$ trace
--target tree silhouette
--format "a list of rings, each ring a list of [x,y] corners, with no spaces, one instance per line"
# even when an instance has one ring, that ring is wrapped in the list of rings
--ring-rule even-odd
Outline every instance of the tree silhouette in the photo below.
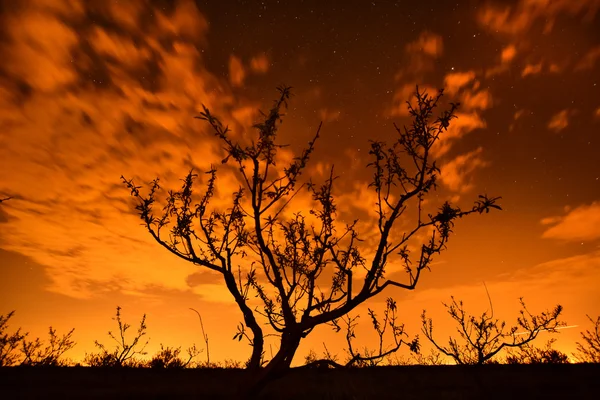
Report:
[[[131,325],[121,320],[121,307],[116,307],[116,314],[113,318],[117,323],[119,332],[115,335],[112,331],[107,332],[109,336],[116,344],[114,350],[109,351],[107,346],[95,340],[95,346],[99,349],[99,353],[86,354],[85,363],[91,366],[98,367],[112,367],[135,366],[137,363],[134,357],[137,355],[146,355],[145,348],[148,344],[148,340],[142,344],[141,340],[146,334],[147,327],[145,322],[146,318],[146,314],[144,314],[134,338],[129,342],[126,338],[126,334]]]
[[[7,332],[8,326],[8,322],[14,315],[15,311],[14,310],[5,315],[0,315],[0,367],[5,366],[13,366],[20,360],[20,355],[18,349],[22,342],[29,333],[21,333],[21,328],[18,328],[16,332],[9,334]]]
[[[581,333],[584,342],[577,342],[577,352],[574,354],[577,360],[581,362],[592,363],[600,363],[600,317],[599,315],[595,321],[588,315],[586,316],[593,325],[593,330],[587,330]]]
[[[216,190],[217,170],[213,166],[206,174],[205,191],[197,196],[193,184],[199,175],[190,170],[178,191],[169,191],[163,211],[155,211],[155,202],[161,190],[158,179],[151,181],[148,194],[144,195],[132,180],[121,177],[138,203],[136,208],[146,228],[156,241],[175,256],[222,275],[224,285],[231,294],[244,317],[238,334],[251,340],[252,349],[247,368],[257,371],[257,387],[288,369],[300,343],[315,327],[324,324],[334,324],[361,304],[391,286],[411,290],[416,287],[423,270],[429,268],[433,257],[444,249],[457,218],[501,208],[495,202],[500,198],[481,195],[471,208],[463,210],[446,202],[433,214],[424,214],[424,199],[435,190],[439,171],[431,149],[455,117],[458,104],[452,104],[436,118],[433,114],[443,93],[431,96],[416,89],[416,105],[407,104],[413,123],[401,129],[394,125],[399,136],[391,146],[372,140],[370,152],[373,178],[369,186],[377,195],[377,241],[373,246],[374,253],[368,261],[360,244],[361,238],[356,228],[357,220],[344,225],[337,220],[337,206],[333,193],[335,177],[333,168],[323,184],[299,183],[321,132],[321,123],[307,146],[287,166],[281,167],[276,163],[278,151],[285,146],[277,142],[278,131],[291,93],[291,87],[280,86],[278,99],[262,121],[254,125],[258,135],[248,143],[238,142],[227,127],[205,107],[197,118],[206,122],[224,148],[225,156],[221,163],[234,165],[240,186],[233,194],[230,205],[226,210],[211,204]],[[309,191],[315,204],[309,215],[297,212],[287,219],[282,216],[303,187]],[[269,328],[279,336],[279,349],[269,361],[264,360],[264,332],[259,317],[265,318]],[[407,219],[409,206],[415,210],[416,222],[404,232],[398,232],[398,221]],[[392,266],[404,268],[406,282],[390,276]],[[252,307],[252,294],[260,300],[262,310]],[[418,241],[417,250],[412,254],[409,247],[410,241]]]
[[[453,359],[458,364],[475,364],[479,365],[491,362],[493,357],[497,355],[503,348],[518,348],[524,346],[535,339],[541,331],[556,332],[556,328],[564,326],[564,322],[557,320],[562,312],[562,306],[558,305],[551,311],[545,311],[538,315],[532,315],[528,310],[522,298],[520,299],[521,309],[516,325],[508,328],[505,321],[494,319],[493,308],[489,316],[487,311],[483,312],[480,317],[471,316],[464,310],[463,301],[457,302],[453,296],[450,304],[443,303],[452,319],[458,323],[457,331],[461,339],[462,345],[457,339],[450,336],[446,347],[440,345],[433,339],[433,323],[431,318],[427,318],[425,310],[422,315],[422,331],[426,337],[439,351]]]

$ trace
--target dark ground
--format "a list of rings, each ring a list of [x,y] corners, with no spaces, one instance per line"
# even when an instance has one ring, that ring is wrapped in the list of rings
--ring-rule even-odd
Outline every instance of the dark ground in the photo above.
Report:
[[[327,370],[305,369],[292,371],[289,375],[271,384],[263,393],[262,399],[498,399],[587,399],[600,398],[600,365],[568,364],[564,365],[489,365],[481,367],[468,366],[410,366],[341,370]],[[32,367],[0,368],[0,399],[73,399],[77,398],[94,399],[188,399],[237,399],[236,391],[245,380],[246,374],[240,370],[193,370],[109,369],[77,367],[52,368]]]

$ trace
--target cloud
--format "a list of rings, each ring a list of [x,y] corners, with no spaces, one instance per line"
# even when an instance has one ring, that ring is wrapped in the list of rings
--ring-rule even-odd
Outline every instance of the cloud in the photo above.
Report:
[[[466,91],[461,98],[461,105],[464,109],[469,110],[485,110],[493,105],[493,101],[492,96],[489,90],[485,89],[486,90],[474,91]]]
[[[503,64],[507,64],[511,62],[514,58],[516,55],[517,51],[515,46],[513,45],[509,45],[502,50],[501,55],[501,63]]]
[[[510,66],[515,58],[517,53],[517,48],[514,44],[510,44],[502,49],[500,56],[500,63],[485,70],[485,77],[488,78],[508,71]]]
[[[551,130],[558,133],[564,129],[569,125],[569,117],[570,113],[569,109],[564,109],[559,112],[551,117],[550,121],[548,123],[547,127]]]
[[[443,40],[441,36],[428,31],[423,31],[420,35],[415,41],[411,42],[406,45],[406,51],[410,53],[421,53],[429,56],[433,58],[437,58],[441,56],[443,52]]]
[[[246,73],[241,61],[237,56],[231,55],[229,61],[229,73],[230,83],[234,86],[242,86],[246,75]]]
[[[483,148],[480,147],[475,150],[458,156],[443,165],[441,169],[440,179],[442,183],[452,191],[460,193],[465,193],[471,190],[475,186],[471,181],[472,174],[477,170],[489,165],[489,162],[485,161],[482,156]]]
[[[592,69],[596,64],[596,63],[600,58],[600,46],[595,46],[588,51],[575,66],[575,71],[580,71]]]
[[[156,10],[157,23],[157,27],[160,32],[169,34],[180,39],[189,40],[198,40],[205,37],[208,30],[208,21],[198,9],[193,0],[180,0],[176,3],[175,12],[171,15],[166,15],[158,10]]]
[[[444,78],[444,83],[445,91],[451,96],[456,95],[460,89],[466,85],[474,80],[476,75],[474,71],[469,71],[465,72],[459,72],[451,73],[447,74]]]
[[[250,61],[250,67],[253,72],[262,74],[266,73],[269,69],[269,61],[268,57],[264,54],[262,54],[252,58]]]
[[[260,74],[265,74],[269,69],[269,60],[266,55],[262,54],[252,57],[246,67],[240,58],[232,54],[229,60],[229,79],[232,86],[236,87],[243,86],[244,81],[249,73]]]
[[[324,108],[319,110],[320,119],[325,122],[331,122],[338,121],[341,115],[341,110],[336,110],[334,109],[332,110]]]
[[[549,72],[552,73],[560,73],[564,71],[567,65],[568,64],[564,62],[562,63],[551,63],[548,69]]]
[[[401,86],[394,92],[392,106],[388,111],[388,116],[408,116],[409,114],[407,102],[410,101],[413,106],[415,105],[415,98],[417,83],[412,81],[411,83],[407,83]],[[435,87],[428,85],[419,85],[419,92],[428,94],[429,96],[433,96],[437,95],[438,91]]]
[[[443,55],[443,38],[439,35],[433,33],[429,31],[424,31],[413,41],[408,43],[405,47],[405,52],[407,59],[404,65],[395,75],[396,82],[404,81],[406,83],[415,81],[421,83],[423,82],[423,74],[435,68],[435,60]]]
[[[504,5],[500,2],[488,2],[482,7],[478,13],[477,18],[478,23],[485,29],[494,34],[500,35],[517,36],[523,35],[529,31],[536,21],[540,20],[544,20],[544,33],[548,33],[552,31],[556,18],[562,15],[582,16],[584,21],[591,21],[594,17],[600,8],[600,2],[597,0],[581,0],[577,1],[567,0],[520,0],[514,5]]]
[[[71,48],[78,43],[78,36],[75,31],[65,26],[57,16],[44,12],[30,13],[27,18],[22,19],[17,15],[10,15],[3,18],[6,31],[12,43],[4,42],[1,50],[3,54],[3,68],[12,78],[23,82],[36,90],[50,92],[72,83],[77,79],[77,75],[72,66]],[[15,43],[22,43],[24,46],[16,46]]]
[[[491,92],[487,89],[480,89],[481,83],[476,77],[475,71],[449,73],[444,78],[444,84],[446,92],[450,95],[451,99],[460,102],[460,112],[456,114],[458,118],[453,120],[450,125],[448,131],[441,135],[440,139],[434,146],[432,150],[438,157],[443,155],[449,151],[453,143],[468,133],[478,128],[482,128],[486,126],[485,122],[480,115],[479,111],[489,109],[493,104],[493,100]]]
[[[83,14],[64,16],[69,10],[36,3],[5,12],[5,33],[11,40],[2,43],[0,72],[12,78],[0,90],[0,119],[3,125],[3,142],[0,151],[3,167],[0,171],[0,191],[15,195],[14,201],[3,203],[3,219],[11,218],[11,229],[0,230],[2,248],[30,255],[36,262],[45,266],[50,282],[47,289],[70,297],[87,298],[117,290],[138,293],[151,291],[158,286],[170,290],[189,291],[186,280],[195,269],[193,265],[177,259],[156,244],[141,226],[132,200],[118,178],[123,175],[143,185],[159,175],[165,188],[178,188],[181,178],[193,167],[198,171],[207,170],[212,162],[224,158],[220,146],[207,138],[212,136],[201,122],[194,119],[203,104],[232,127],[235,135],[251,124],[253,103],[233,95],[227,82],[209,72],[203,64],[201,48],[206,39],[207,23],[192,1],[177,2],[171,12],[165,13],[162,9],[110,2],[99,8],[115,24],[108,26],[87,21],[88,29],[78,29]],[[239,183],[227,174],[227,166],[219,166],[217,204],[226,204]],[[87,2],[76,2],[72,12],[89,6]],[[131,14],[122,15],[123,7],[130,8]],[[199,173],[200,187],[205,176]]]
[[[542,219],[541,224],[551,226],[545,230],[541,237],[548,239],[558,239],[570,241],[588,241],[595,240],[600,238],[600,202],[594,202],[588,205],[582,205],[567,212],[567,215],[549,217]]]
[[[538,74],[541,72],[543,64],[541,61],[540,63],[536,64],[527,64],[523,69],[521,75],[523,77],[525,77],[529,75],[533,75]]]
[[[459,112],[456,114],[457,118],[452,120],[447,131],[442,133],[439,139],[432,148],[432,152],[436,157],[440,157],[448,153],[455,142],[474,130],[484,128],[487,126],[485,121],[480,116],[477,112],[467,113]]]

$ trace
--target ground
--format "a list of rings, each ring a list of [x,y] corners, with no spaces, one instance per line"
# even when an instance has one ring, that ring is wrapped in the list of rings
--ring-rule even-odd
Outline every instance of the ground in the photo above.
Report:
[[[537,399],[580,399],[595,398],[600,391],[600,365],[571,364],[567,365],[492,365],[480,367],[454,366],[411,366],[342,370],[320,370],[312,369],[294,370],[288,376],[270,384],[262,394],[261,399],[452,399]],[[34,368],[14,367],[0,369],[0,397],[4,399],[22,399],[45,398],[68,399],[82,398],[91,399],[125,398],[130,399],[240,399],[237,389],[247,380],[243,370],[197,370],[106,369],[77,367],[61,368]]]

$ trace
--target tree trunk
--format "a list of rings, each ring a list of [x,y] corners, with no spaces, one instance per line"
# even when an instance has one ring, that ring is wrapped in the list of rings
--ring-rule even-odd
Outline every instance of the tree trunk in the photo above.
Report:
[[[235,279],[232,273],[227,270],[224,275],[226,285],[231,294],[234,296],[235,300],[243,314],[245,325],[251,330],[253,335],[252,342],[252,353],[249,361],[247,367],[248,370],[259,370],[261,366],[261,363],[264,346],[264,338],[262,330],[257,321],[252,311],[248,306],[244,298],[238,289]]]
[[[253,376],[248,389],[245,394],[250,398],[256,398],[267,384],[283,376],[290,368],[291,363],[301,341],[301,334],[295,332],[291,333],[288,331],[283,333],[279,350],[264,368],[262,368]]]

